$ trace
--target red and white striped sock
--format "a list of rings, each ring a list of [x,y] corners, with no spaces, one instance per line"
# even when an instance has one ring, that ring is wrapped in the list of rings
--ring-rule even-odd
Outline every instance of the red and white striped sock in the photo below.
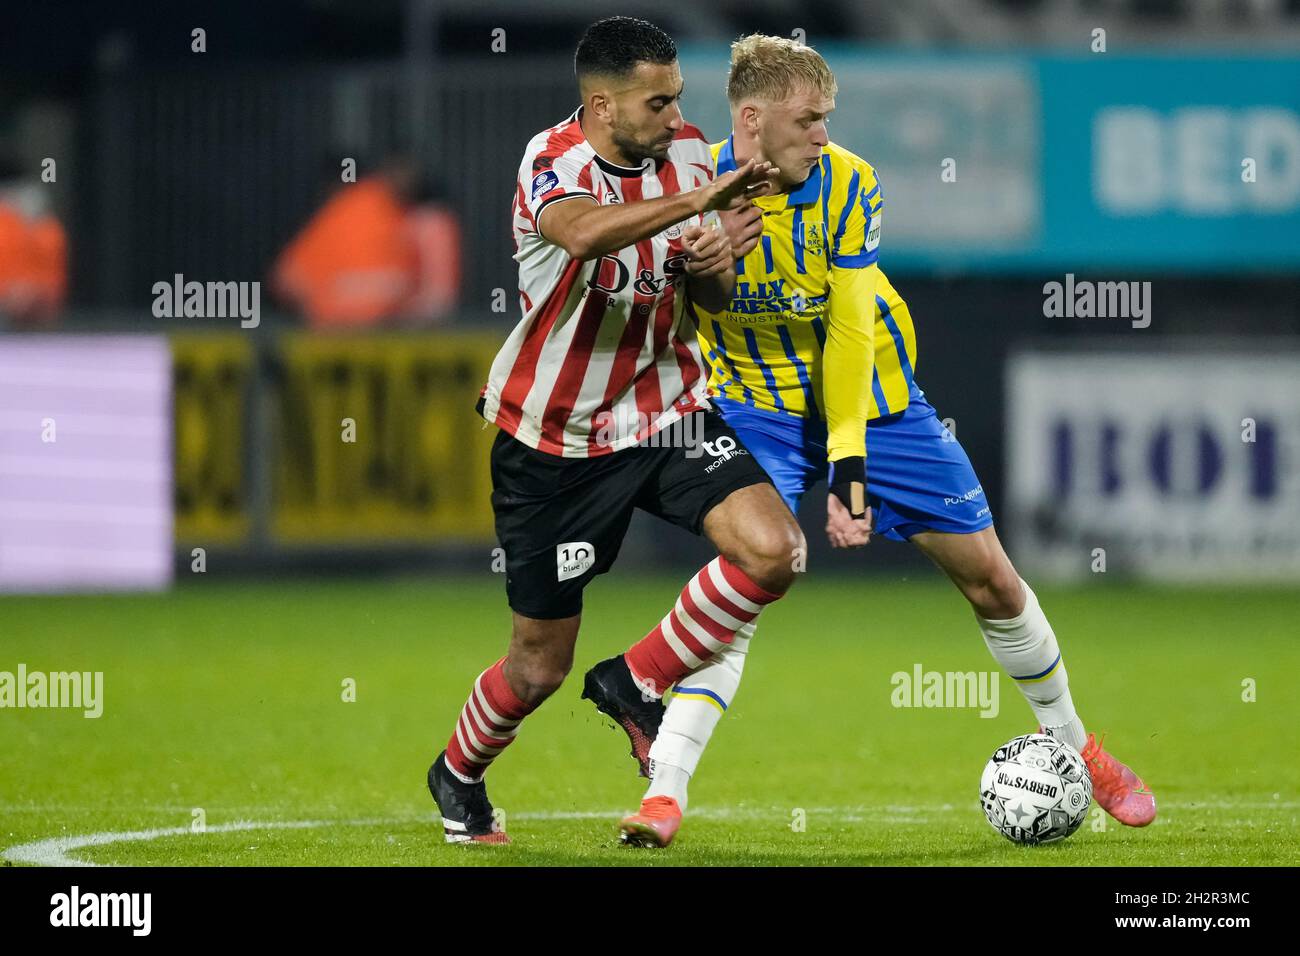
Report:
[[[461,713],[455,731],[448,742],[446,761],[453,773],[465,783],[477,783],[490,764],[514,739],[522,719],[535,709],[521,701],[511,689],[504,675],[504,657],[479,675]]]
[[[632,646],[624,655],[633,677],[645,692],[659,697],[672,685],[703,665],[716,652],[731,643],[737,630],[758,616],[764,607],[781,596],[767,591],[755,583],[738,567],[719,556],[699,571],[683,590],[675,606],[647,636]]]

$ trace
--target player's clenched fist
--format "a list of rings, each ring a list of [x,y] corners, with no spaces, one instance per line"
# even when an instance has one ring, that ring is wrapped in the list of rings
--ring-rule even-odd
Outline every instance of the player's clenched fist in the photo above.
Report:
[[[733,253],[737,259],[746,257],[758,244],[763,232],[763,211],[752,203],[748,201],[736,208],[719,212],[719,217],[731,243]]]
[[[730,240],[725,229],[710,226],[706,228],[694,224],[683,231],[683,250],[687,257],[685,269],[690,277],[707,277],[721,274],[731,268],[735,259]]]

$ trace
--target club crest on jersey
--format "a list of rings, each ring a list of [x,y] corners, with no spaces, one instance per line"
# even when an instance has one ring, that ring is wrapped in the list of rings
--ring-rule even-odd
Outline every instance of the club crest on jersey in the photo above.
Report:
[[[559,179],[556,173],[551,170],[544,170],[536,175],[532,181],[531,194],[533,201],[559,186]]]
[[[803,244],[806,253],[814,256],[823,254],[825,247],[825,238],[823,224],[819,222],[805,222],[803,225],[804,229]]]

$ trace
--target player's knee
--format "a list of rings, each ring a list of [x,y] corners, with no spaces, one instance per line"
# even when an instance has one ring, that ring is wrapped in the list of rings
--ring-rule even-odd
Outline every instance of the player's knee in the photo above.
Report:
[[[530,706],[536,706],[553,694],[562,684],[568,672],[568,668],[551,664],[531,664],[519,670],[518,677],[520,686],[515,688],[517,694],[524,703]]]
[[[968,595],[977,612],[983,617],[990,620],[1004,620],[1016,617],[1024,610],[1025,594],[1018,574],[1008,561],[1003,560],[992,565],[969,586]]]
[[[806,555],[806,541],[796,522],[791,519],[765,522],[752,526],[744,544],[744,552],[737,564],[761,587],[776,594],[782,594],[792,585],[798,568],[803,566]]]
[[[513,669],[513,688],[522,701],[529,706],[536,706],[554,693],[563,683],[571,667],[572,661],[554,657],[544,657],[538,656],[518,662]]]

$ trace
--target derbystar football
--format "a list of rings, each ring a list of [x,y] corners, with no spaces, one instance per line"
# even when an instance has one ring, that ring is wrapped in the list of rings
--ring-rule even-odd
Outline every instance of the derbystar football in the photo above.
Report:
[[[1024,844],[1038,844],[1060,840],[1074,833],[1085,819],[1092,797],[1091,779],[1081,755],[1069,744],[1044,734],[1033,733],[1016,737],[996,750],[985,767],[980,784],[981,803],[991,825],[1007,839]]]

